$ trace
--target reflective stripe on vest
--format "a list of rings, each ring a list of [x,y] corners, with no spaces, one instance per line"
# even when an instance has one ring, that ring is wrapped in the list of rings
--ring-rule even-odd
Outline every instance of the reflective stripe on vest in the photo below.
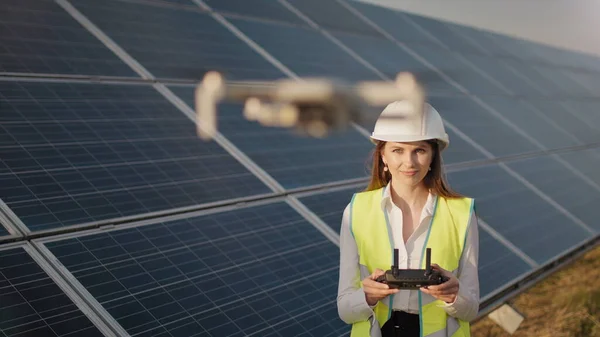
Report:
[[[352,198],[350,212],[350,228],[356,242],[359,256],[360,272],[356,286],[362,287],[361,281],[376,269],[389,270],[393,262],[393,239],[390,224],[386,213],[381,209],[381,204],[384,188],[371,191],[356,193]],[[438,196],[435,201],[434,211],[423,248],[421,256],[421,268],[425,268],[424,252],[427,248],[431,248],[431,262],[436,263],[446,270],[455,272],[458,268],[464,246],[473,208],[473,198],[446,199]],[[442,307],[443,302],[419,291],[419,309],[421,320],[421,337],[470,337],[470,323],[450,317]],[[393,298],[391,294],[387,300],[378,302],[374,309],[374,316],[367,321],[359,322],[352,325],[351,337],[371,337],[380,336],[380,329],[391,315]]]

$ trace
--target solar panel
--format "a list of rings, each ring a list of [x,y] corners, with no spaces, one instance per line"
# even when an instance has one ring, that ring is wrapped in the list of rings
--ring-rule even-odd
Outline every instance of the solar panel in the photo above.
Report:
[[[544,60],[535,54],[531,49],[531,44],[519,38],[511,37],[496,33],[488,33],[492,41],[501,47],[507,54],[512,56],[518,59],[527,61],[540,62]]]
[[[456,26],[449,22],[437,20],[432,18],[428,18],[420,15],[406,13],[401,15],[407,17],[407,20],[411,21],[430,34],[433,38],[441,41],[446,46],[452,50],[461,53],[475,52],[481,53],[481,47],[475,45],[461,35],[455,32],[451,27]]]
[[[338,132],[321,139],[296,134],[288,129],[265,127],[256,122],[247,122],[243,116],[241,105],[222,104],[219,108],[219,131],[283,186],[288,189],[308,186],[343,180],[361,178],[367,175],[366,166],[370,152],[374,148],[367,138],[354,129]],[[193,88],[185,87],[171,87],[169,88],[193,107]]]
[[[561,105],[562,101],[550,100],[529,100],[530,103],[558,124],[565,130],[578,139],[583,143],[594,143],[600,141],[600,133],[597,126],[592,125],[580,119],[577,114]],[[593,111],[590,111],[586,114],[593,113]]]
[[[523,130],[530,136],[535,139],[549,149],[560,148],[574,146],[581,144],[577,137],[566,130],[557,120],[553,120],[544,110],[540,110],[533,106],[527,101],[515,100],[508,97],[496,96],[482,97],[482,100],[504,116],[506,118]]]
[[[571,71],[564,69],[558,68],[551,66],[534,66],[547,80],[552,82],[556,84],[560,91],[559,92],[560,96],[583,97],[588,97],[592,96],[592,91],[588,90],[586,87],[569,76]]]
[[[112,39],[156,77],[161,78],[200,79],[208,69],[220,71],[230,78],[271,79],[285,77],[261,56],[253,51],[243,42],[198,7],[184,8],[160,7],[149,2],[133,3],[109,0],[100,2],[91,0],[78,0],[72,4],[97,25]]]
[[[480,145],[496,156],[503,156],[538,151],[539,148],[488,112],[482,107],[466,96],[458,97],[432,97],[430,99],[431,104],[450,122]]]
[[[353,58],[341,48],[333,43],[316,30],[302,27],[281,24],[267,23],[258,21],[242,19],[229,19],[233,24],[296,74],[305,77],[312,77],[331,76],[351,81],[368,80],[381,80],[378,76]]]
[[[332,30],[344,31],[377,36],[382,36],[379,32],[362,20],[343,5],[337,1],[305,0],[285,0],[290,4],[320,26]]]
[[[542,96],[553,98],[554,97],[560,96],[562,91],[558,85],[550,81],[546,78],[538,71],[533,64],[519,60],[506,59],[502,61],[512,68],[518,73],[519,73],[524,80],[529,82],[529,83],[537,88],[542,94]]]
[[[483,301],[504,301],[513,289],[558,261],[560,255],[580,246],[599,232],[596,208],[600,183],[599,117],[598,113],[600,59],[482,31],[356,2],[304,0],[204,0],[215,12],[207,11],[198,0],[86,0],[68,1],[92,23],[78,23],[69,12],[49,0],[11,0],[0,3],[0,112],[0,197],[11,209],[2,209],[1,222],[11,210],[10,224],[23,222],[38,237],[33,244],[1,244],[0,252],[0,303],[17,299],[13,282],[22,299],[0,309],[0,335],[46,335],[44,328],[58,335],[93,336],[109,329],[137,336],[347,336],[350,328],[339,319],[336,306],[339,248],[303,217],[304,207],[277,196],[243,165],[256,164],[300,202],[332,230],[339,232],[342,214],[353,193],[366,185],[372,146],[366,138],[383,107],[374,107],[362,125],[320,140],[296,135],[290,130],[270,128],[244,120],[239,105],[221,104],[218,118],[219,132],[244,155],[234,157],[216,143],[198,140],[194,124],[149,84],[134,84],[142,80],[104,44],[87,30],[96,27],[127,53],[128,64],[139,63],[193,108],[193,84],[177,83],[201,79],[207,70],[222,71],[228,79],[277,79],[292,76],[332,76],[350,81],[392,79],[400,70],[411,70],[427,85],[429,100],[445,119],[452,145],[443,154],[452,188],[476,198],[480,225],[480,288]],[[470,92],[466,95],[421,61],[430,63]],[[37,73],[35,82],[9,79],[7,72]],[[23,239],[6,227],[0,226],[1,242]],[[103,85],[84,78],[90,75],[120,76]],[[59,79],[56,75],[84,75],[78,80]],[[502,115],[502,119],[478,103],[478,99]],[[81,226],[86,232],[58,234]],[[226,27],[215,13],[223,15],[233,26]],[[491,152],[493,159],[474,147],[473,143]],[[296,14],[303,15],[319,25],[317,29]],[[556,156],[541,153],[544,149],[559,150]],[[248,45],[255,43],[275,60]],[[390,33],[383,34],[363,17]],[[93,313],[105,315],[101,321]]]
[[[566,250],[574,247],[592,236],[591,234],[553,206],[537,195],[530,189],[496,165],[492,165],[451,173],[449,175],[449,182],[456,190],[477,199],[477,210],[480,217],[496,231],[525,253],[529,257],[540,264],[547,262]],[[536,170],[542,168],[535,166]]]
[[[600,97],[600,79],[593,73],[577,71],[574,71],[567,74],[579,83],[585,86],[589,92],[590,90],[591,96],[596,98]],[[595,71],[600,71],[599,69]]]
[[[7,226],[6,225],[2,223],[0,223],[0,238],[7,236],[10,236],[11,234],[8,230],[8,229],[3,226]]]
[[[362,15],[373,21],[385,31],[397,40],[412,46],[416,43],[436,43],[423,30],[418,28],[407,19],[408,15],[383,7],[369,4],[358,1],[348,1],[348,5],[355,9]]]
[[[0,2],[0,72],[94,75],[136,76],[132,70],[99,41],[78,24],[72,17],[52,1],[38,0],[6,0]]]
[[[471,66],[460,59],[456,53],[431,45],[415,45],[410,47],[424,59],[440,71],[453,79],[456,82],[473,94],[483,94],[502,93],[501,88],[495,83],[493,78],[477,72]]]
[[[375,67],[390,79],[395,79],[399,71],[409,70],[414,72],[419,80],[423,83],[428,93],[459,93],[457,89],[443,79],[440,75],[436,73],[392,42],[386,39],[342,33],[334,33],[335,37],[353,50],[360,56]]]
[[[189,336],[196,333],[205,336],[275,336],[303,334],[310,336],[338,336],[347,331],[348,326],[336,317],[338,249],[288,205],[278,202],[182,219],[97,233],[85,236],[53,240],[44,244],[69,271],[98,301],[130,335],[149,335]]]
[[[486,55],[470,53],[461,53],[461,56],[464,58],[474,66],[490,76],[503,87],[503,91],[509,94],[527,97],[539,97],[543,96],[541,89],[537,88],[537,84],[528,81],[522,76],[519,75],[518,71],[511,67],[500,59],[495,57],[490,57]],[[486,98],[492,96],[486,94]]]
[[[27,336],[104,336],[101,332],[73,301],[38,264],[22,246],[9,245],[4,247],[0,247],[0,300],[2,304],[0,308],[0,335],[8,337]]]
[[[574,119],[579,120],[583,122],[593,129],[600,131],[600,116],[597,112],[600,107],[600,101],[596,100],[578,100],[573,99],[569,100],[563,100],[559,106],[563,107],[574,116]]]
[[[466,40],[467,40],[474,45],[479,46],[479,50],[486,54],[504,58],[512,58],[516,57],[496,42],[492,32],[485,30],[473,28],[461,25],[453,25],[451,29]]]
[[[0,101],[5,108],[2,113],[0,131],[0,156],[8,170],[0,173],[0,197],[32,231],[43,230],[189,206],[266,193],[270,191],[258,179],[214,142],[202,142],[197,138],[194,125],[179,111],[149,86],[20,82],[0,82]]]
[[[305,205],[314,213],[339,234],[344,210],[351,201],[353,194],[362,191],[366,186],[366,182],[363,186],[355,187],[348,189],[336,190],[331,192],[315,194],[299,197],[299,200]]]
[[[526,262],[509,249],[494,238],[480,225],[479,230],[479,264],[478,271],[480,290],[480,298],[483,299],[493,294],[493,292],[503,288],[508,283],[532,269]]]
[[[574,152],[570,152],[559,154],[562,159],[565,160],[579,171],[596,183],[600,185],[600,170],[596,169],[600,166],[600,150],[597,148],[593,148],[591,149]]]
[[[508,163],[508,165],[538,188],[560,204],[571,213],[596,230],[600,232],[600,224],[597,220],[597,213],[594,205],[598,205],[600,201],[600,182],[596,182],[596,187],[591,186],[584,180],[577,176],[575,172],[553,158],[548,156],[527,159]],[[574,158],[583,156],[582,152],[572,152],[569,157]]]
[[[204,2],[214,10],[226,15],[232,14],[255,17],[265,19],[270,21],[273,20],[301,25],[307,25],[305,21],[281,4],[280,2],[271,0],[255,0],[251,1],[241,0],[204,0]]]

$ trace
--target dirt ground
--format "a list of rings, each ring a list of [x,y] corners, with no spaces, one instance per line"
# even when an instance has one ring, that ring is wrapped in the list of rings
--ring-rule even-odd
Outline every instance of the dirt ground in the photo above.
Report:
[[[517,330],[512,336],[487,317],[474,323],[472,327],[472,337],[600,337],[600,246],[586,253],[575,262],[554,274],[521,294],[511,301],[511,305],[525,316],[525,319]]]

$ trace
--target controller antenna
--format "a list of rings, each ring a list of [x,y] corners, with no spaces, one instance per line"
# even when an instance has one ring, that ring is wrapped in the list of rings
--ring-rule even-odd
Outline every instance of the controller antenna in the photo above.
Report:
[[[399,273],[399,267],[398,269],[399,261],[399,251],[398,249],[394,249],[394,263],[391,267],[393,276],[396,277],[398,277]]]
[[[432,274],[431,259],[431,248],[426,248],[426,258],[425,275],[428,276]]]

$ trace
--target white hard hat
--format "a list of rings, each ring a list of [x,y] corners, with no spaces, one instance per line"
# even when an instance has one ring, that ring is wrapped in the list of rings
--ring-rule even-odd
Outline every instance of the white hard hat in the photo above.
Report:
[[[376,122],[371,138],[375,144],[376,140],[390,142],[407,142],[436,139],[438,142],[440,151],[445,149],[449,144],[449,138],[445,130],[441,116],[429,103],[425,103],[423,107],[423,111],[415,111],[412,104],[407,101],[396,101],[389,104],[382,112]]]

